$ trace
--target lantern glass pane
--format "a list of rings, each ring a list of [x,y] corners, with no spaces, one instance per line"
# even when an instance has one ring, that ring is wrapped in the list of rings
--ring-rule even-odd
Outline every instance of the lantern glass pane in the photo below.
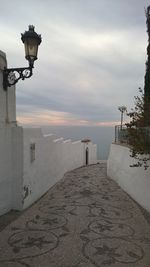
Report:
[[[32,59],[36,60],[37,58],[38,47],[37,40],[32,38],[27,38],[27,39],[24,44],[25,44],[25,50],[26,58],[29,59],[29,58]]]
[[[26,59],[29,55],[28,48],[28,46],[26,42],[25,43],[24,41],[25,54]]]

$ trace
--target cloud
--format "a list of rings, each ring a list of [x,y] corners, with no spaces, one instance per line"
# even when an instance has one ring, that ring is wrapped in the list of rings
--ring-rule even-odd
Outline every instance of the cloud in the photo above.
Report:
[[[39,48],[39,52],[38,59],[35,63],[34,74],[29,80],[21,81],[17,84],[17,112],[18,120],[23,123],[28,122],[35,124],[45,123],[68,124],[93,124],[110,123],[118,120],[119,114],[117,108],[120,105],[126,105],[129,109],[133,104],[133,99],[134,95],[138,94],[138,87],[143,85],[145,69],[147,39],[144,8],[149,4],[147,0],[143,1],[133,0],[100,0],[82,0],[78,1],[70,0],[27,0],[23,3],[18,0],[14,0],[12,3],[4,2],[0,10],[1,22],[0,28],[1,32],[1,49],[7,53],[9,66],[14,67],[28,66],[28,62],[24,58],[23,45],[20,40],[20,33],[27,29],[28,24],[35,24],[35,30],[42,35],[42,42]]]

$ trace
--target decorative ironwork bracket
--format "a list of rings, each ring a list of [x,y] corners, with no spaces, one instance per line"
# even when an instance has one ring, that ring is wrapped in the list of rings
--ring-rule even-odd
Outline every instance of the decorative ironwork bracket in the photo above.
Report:
[[[3,72],[3,86],[4,90],[7,90],[7,87],[9,87],[17,83],[18,81],[18,80],[22,79],[23,80],[32,76],[33,72],[32,71],[33,66],[28,66],[30,67],[20,68],[11,68],[9,69],[5,68]]]

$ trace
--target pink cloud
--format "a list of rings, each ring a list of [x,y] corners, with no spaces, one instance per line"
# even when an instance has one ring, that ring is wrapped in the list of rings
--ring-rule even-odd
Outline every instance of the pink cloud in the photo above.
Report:
[[[84,120],[79,120],[75,118],[72,118],[63,114],[59,114],[59,112],[53,112],[53,114],[34,114],[27,116],[25,115],[21,116],[21,115],[17,117],[17,122],[18,120],[19,124],[26,125],[34,126],[41,125],[68,125],[72,126],[76,125],[87,126],[114,126],[120,124],[120,122],[118,121],[113,121],[95,122]]]

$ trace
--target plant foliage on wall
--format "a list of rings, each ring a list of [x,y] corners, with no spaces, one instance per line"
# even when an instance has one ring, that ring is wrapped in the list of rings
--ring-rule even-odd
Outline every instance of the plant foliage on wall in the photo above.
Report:
[[[150,118],[150,108],[145,109],[145,105],[148,103],[144,100],[146,99],[141,88],[139,88],[140,94],[140,96],[136,96],[135,99],[135,106],[128,115],[131,119],[129,123],[126,124],[128,131],[128,141],[130,146],[131,152],[131,157],[137,159],[137,163],[130,166],[136,166],[134,167],[140,166],[144,166],[145,170],[149,167],[148,162],[150,159],[150,127],[147,123],[147,117]]]

